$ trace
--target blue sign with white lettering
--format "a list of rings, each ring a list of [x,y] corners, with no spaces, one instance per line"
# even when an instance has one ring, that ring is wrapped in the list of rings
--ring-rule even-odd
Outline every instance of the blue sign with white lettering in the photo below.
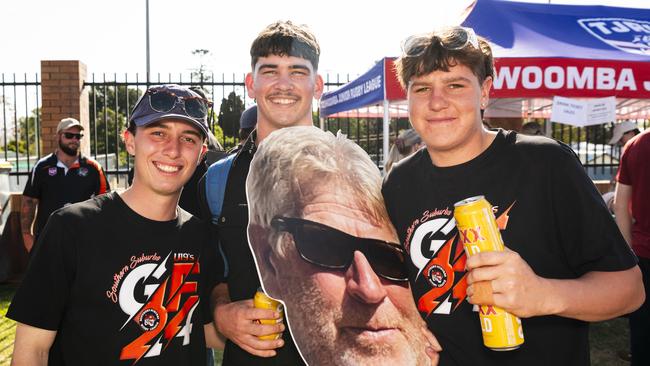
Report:
[[[650,9],[642,9],[602,6],[587,6],[527,3],[510,1],[478,0],[474,8],[462,25],[472,27],[478,35],[485,37],[493,44],[500,46],[495,51],[495,57],[559,57],[602,60],[635,61],[650,61]]]
[[[374,104],[381,103],[384,99],[385,90],[384,69],[384,64],[383,59],[377,63],[371,69],[361,76],[354,80],[333,91],[324,93],[320,102],[320,115],[327,116],[340,112],[355,109]]]
[[[614,47],[623,51],[633,53],[650,56],[650,21],[643,21],[634,19],[616,18],[587,18],[585,19],[579,19],[577,22],[591,34],[606,43]]]

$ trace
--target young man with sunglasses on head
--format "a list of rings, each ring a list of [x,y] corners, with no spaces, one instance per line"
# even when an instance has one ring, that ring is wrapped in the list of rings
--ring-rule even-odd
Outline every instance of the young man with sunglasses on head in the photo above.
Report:
[[[23,193],[21,205],[21,226],[23,241],[27,251],[31,253],[34,242],[44,227],[50,214],[57,209],[69,204],[86,200],[94,196],[105,193],[110,189],[109,184],[100,164],[96,161],[81,154],[79,150],[84,128],[79,121],[73,118],[63,118],[57,126],[58,149],[51,154],[44,157],[36,163],[30,174]]]
[[[135,173],[133,184],[123,192],[107,194],[63,208],[53,213],[41,235],[28,271],[10,306],[7,316],[18,321],[12,365],[205,365],[206,346],[221,347],[212,320],[210,297],[222,268],[210,243],[208,226],[178,207],[180,192],[206,151],[208,102],[189,89],[176,85],[150,87],[136,105],[123,138],[128,153],[134,157]]]
[[[257,101],[257,126],[246,141],[231,154],[232,165],[228,173],[224,189],[221,214],[216,214],[208,208],[219,193],[218,189],[206,191],[206,182],[218,167],[210,166],[199,192],[203,197],[205,218],[210,218],[218,231],[218,244],[228,268],[227,281],[217,287],[215,319],[218,331],[227,338],[223,359],[223,365],[295,365],[303,363],[289,334],[282,323],[271,325],[255,323],[256,319],[271,319],[280,317],[276,311],[253,308],[253,298],[260,284],[247,241],[248,210],[245,189],[245,182],[251,160],[258,146],[271,132],[289,126],[312,126],[312,100],[320,98],[323,88],[323,79],[317,73],[320,51],[316,38],[306,26],[293,24],[289,21],[280,21],[267,26],[253,42],[250,49],[252,70],[245,79],[248,95]],[[283,337],[275,340],[261,340],[258,336],[283,332]]]
[[[268,295],[284,302],[288,324],[303,358],[310,365],[428,365],[437,361],[438,344],[426,329],[426,325],[419,316],[409,289],[404,263],[405,252],[398,243],[396,234],[386,212],[381,193],[381,177],[378,168],[361,148],[342,134],[336,136],[311,125],[285,128],[274,132],[261,143],[251,165],[247,183],[250,218],[248,236],[264,289]]]
[[[426,148],[396,165],[385,179],[383,193],[387,208],[402,243],[409,252],[408,262],[411,285],[419,310],[442,345],[440,365],[589,365],[588,322],[613,318],[636,309],[645,297],[635,256],[630,251],[598,193],[569,146],[541,136],[527,136],[504,130],[487,130],[482,126],[481,111],[487,104],[494,74],[491,49],[487,42],[468,28],[454,27],[422,36],[412,37],[405,42],[403,55],[396,62],[398,76],[407,92],[410,122],[425,142]],[[503,252],[479,253],[467,259],[453,217],[454,204],[464,199],[482,194],[492,205],[507,249]],[[497,305],[522,319],[525,343],[515,350],[496,352],[483,346],[478,314],[472,304]]]

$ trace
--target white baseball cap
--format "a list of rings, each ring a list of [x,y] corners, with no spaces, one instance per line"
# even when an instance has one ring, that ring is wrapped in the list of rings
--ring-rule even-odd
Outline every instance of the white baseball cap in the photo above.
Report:
[[[615,125],[613,130],[613,134],[611,140],[607,144],[613,145],[617,144],[625,133],[639,128],[634,122],[630,121],[624,121]]]
[[[57,131],[56,132],[58,133],[64,130],[68,129],[72,127],[78,127],[82,130],[84,130],[84,128],[82,124],[76,119],[72,118],[63,118],[59,123],[57,127]]]

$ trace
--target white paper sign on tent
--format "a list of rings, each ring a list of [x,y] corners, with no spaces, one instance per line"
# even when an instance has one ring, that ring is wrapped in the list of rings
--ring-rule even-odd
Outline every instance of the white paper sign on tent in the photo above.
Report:
[[[616,98],[613,96],[604,98],[591,99],[587,100],[586,121],[585,125],[592,125],[613,122],[616,120]]]
[[[553,100],[553,104],[551,116],[551,121],[581,127],[616,121],[616,97],[610,97],[585,100],[580,100],[555,96]]]

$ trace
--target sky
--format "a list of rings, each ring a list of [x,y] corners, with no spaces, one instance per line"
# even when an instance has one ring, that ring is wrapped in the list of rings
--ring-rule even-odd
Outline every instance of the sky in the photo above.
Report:
[[[218,75],[242,74],[250,70],[249,46],[260,30],[273,21],[287,19],[307,25],[313,30],[321,45],[320,73],[362,74],[383,56],[399,56],[401,40],[412,34],[427,32],[439,26],[459,24],[464,10],[472,0],[414,0],[380,1],[331,0],[319,2],[304,0],[202,0],[149,0],[151,74],[186,74],[203,64]],[[120,80],[125,73],[145,75],[146,67],[146,0],[22,0],[18,1],[3,1],[0,6],[0,74],[10,75],[17,72],[19,81],[26,72],[30,80],[40,69],[40,60],[80,60],[87,65],[89,75],[93,72],[99,81],[103,72],[111,81],[115,73]],[[650,8],[650,0],[552,0],[553,4],[591,4],[645,8]],[[206,49],[211,52],[202,59],[191,54],[195,49]],[[548,3],[541,0],[527,0],[531,2]]]

